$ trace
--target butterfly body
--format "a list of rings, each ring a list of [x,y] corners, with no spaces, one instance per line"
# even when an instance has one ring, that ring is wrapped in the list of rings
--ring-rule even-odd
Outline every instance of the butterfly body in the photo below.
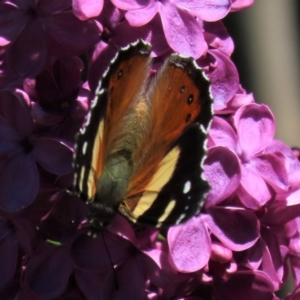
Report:
[[[209,185],[203,177],[203,162],[206,151],[205,147],[207,132],[212,116],[212,102],[209,92],[209,83],[202,72],[191,58],[172,55],[163,66],[155,79],[149,79],[150,57],[151,46],[143,41],[139,41],[120,51],[98,88],[95,101],[84,129],[78,135],[74,161],[75,173],[74,182],[75,188],[81,197],[90,202],[88,220],[96,230],[108,224],[113,216],[118,211],[133,222],[159,227],[164,225],[168,226],[182,222],[199,212]]]

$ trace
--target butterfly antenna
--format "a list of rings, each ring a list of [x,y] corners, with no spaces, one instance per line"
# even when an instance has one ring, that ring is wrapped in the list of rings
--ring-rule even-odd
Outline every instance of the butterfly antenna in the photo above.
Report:
[[[108,247],[104,236],[103,230],[101,230],[101,234],[104,245],[105,248],[111,265],[113,271],[113,275],[115,284],[115,289],[118,290],[119,288],[119,287],[116,274],[116,270],[115,270],[113,262],[109,253]]]

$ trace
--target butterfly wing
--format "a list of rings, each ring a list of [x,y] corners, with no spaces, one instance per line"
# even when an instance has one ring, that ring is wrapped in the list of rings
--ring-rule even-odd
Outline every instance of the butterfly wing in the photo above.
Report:
[[[142,146],[134,152],[135,161],[140,161],[131,180],[128,194],[119,207],[120,212],[134,222],[158,227],[174,225],[183,222],[200,211],[205,196],[209,188],[207,181],[203,178],[203,162],[205,157],[207,132],[212,118],[212,101],[209,90],[209,83],[203,72],[195,63],[193,59],[174,54],[169,58],[158,75],[156,80],[150,88],[148,96],[151,103],[150,124]]]
[[[135,43],[130,45],[126,48],[121,49],[104,75],[96,92],[96,96],[86,123],[84,127],[77,136],[74,163],[74,183],[75,191],[85,200],[93,203],[97,189],[97,182],[103,170],[107,155],[112,151],[113,143],[122,125],[121,122],[124,118],[124,114],[128,111],[142,91],[148,73],[149,63],[149,57],[151,50],[151,46],[140,40]]]

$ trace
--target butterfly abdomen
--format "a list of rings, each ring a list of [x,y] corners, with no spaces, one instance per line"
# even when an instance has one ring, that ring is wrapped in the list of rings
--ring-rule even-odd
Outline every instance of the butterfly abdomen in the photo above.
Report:
[[[119,151],[108,156],[104,169],[97,183],[97,190],[95,198],[97,202],[97,198],[101,198],[104,203],[106,198],[110,198],[109,202],[113,206],[121,200],[124,196],[127,190],[128,182],[132,174],[132,165],[131,152],[125,149]]]
[[[100,229],[100,228],[109,224],[112,218],[117,211],[119,205],[127,192],[129,181],[132,175],[133,165],[130,150],[122,149],[108,156],[102,173],[96,184],[96,192],[93,201],[90,205],[88,218],[90,223],[95,227]]]

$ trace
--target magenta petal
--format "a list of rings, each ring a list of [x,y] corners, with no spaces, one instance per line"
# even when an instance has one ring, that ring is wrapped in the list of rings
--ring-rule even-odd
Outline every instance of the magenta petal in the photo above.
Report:
[[[248,258],[247,256],[248,263],[251,267],[253,270],[257,270],[261,265],[262,258],[263,254],[264,242],[263,243],[262,239],[258,239],[256,243],[250,248],[248,249],[247,254]]]
[[[273,232],[273,230],[262,226],[261,235],[267,247],[266,251],[264,251],[262,263],[262,268],[270,277],[274,283],[276,290],[282,282],[284,272],[284,262],[283,264],[284,255],[281,254],[280,244],[277,233]],[[270,261],[265,260],[265,253],[269,260],[269,254],[270,256]],[[276,272],[273,275],[273,269]],[[266,270],[270,270],[271,274]]]
[[[263,272],[269,276],[273,283],[275,289],[278,290],[281,283],[281,281],[278,277],[272,258],[271,249],[270,249],[265,245],[264,244],[263,252],[263,256],[262,263],[261,267]]]
[[[216,261],[222,263],[229,262],[232,260],[233,256],[233,251],[224,246],[223,244],[219,243],[213,242],[211,246],[212,249],[211,260]]]
[[[270,153],[268,154],[263,154],[258,156],[251,159],[250,164],[265,180],[268,183],[273,187],[275,191],[280,192],[288,190],[288,176],[287,171],[285,167],[283,155],[275,155]]]
[[[62,142],[56,139],[46,138],[36,138],[32,141],[34,145],[33,150],[31,154],[41,166],[50,172],[59,175],[70,173],[72,170],[71,164],[72,158],[72,153],[71,149]]]
[[[45,40],[45,36],[41,24],[37,21],[31,21],[24,29],[18,37],[10,46],[7,56],[8,62],[12,70],[16,73],[21,77],[33,77],[39,73],[43,68],[48,54]]]
[[[187,10],[187,11],[203,20],[211,22],[219,20],[225,17],[229,11],[231,6],[231,1],[229,0],[213,0],[215,1],[207,0],[188,0],[190,1],[182,0],[176,0],[175,2],[177,6]]]
[[[155,1],[151,1],[151,3],[142,9],[130,10],[125,14],[125,16],[131,26],[142,26],[150,22],[156,14],[158,11],[161,4],[160,2]]]
[[[222,21],[218,21],[214,22],[204,22],[203,27],[204,25],[204,30],[205,38],[207,42],[213,50],[214,49],[220,51],[228,56],[229,56],[233,53],[234,49],[234,43]]]
[[[214,57],[216,61],[217,67],[213,72],[207,74],[212,83],[212,91],[214,102],[214,110],[221,110],[227,107],[227,101],[231,100],[236,93],[239,87],[239,77],[238,72],[234,64],[229,57],[225,54],[218,50],[212,50],[214,49],[208,51]]]
[[[80,20],[84,20],[98,16],[101,12],[103,7],[104,1],[102,0],[94,1],[96,0],[72,0],[72,6],[74,15],[78,17]]]
[[[171,48],[176,52],[186,56],[191,56],[196,59],[200,57],[207,49],[207,45],[204,39],[202,26],[199,21],[192,16],[186,11],[176,7],[172,4],[168,2],[164,2],[160,7],[160,13],[165,34],[166,39]]]
[[[139,259],[144,268],[145,272],[154,284],[160,287],[168,286],[177,274],[177,270],[174,270],[174,266],[169,263],[170,257],[168,251],[163,251],[156,249],[150,249],[152,250],[143,251],[144,255],[139,256]]]
[[[254,3],[254,0],[234,0],[231,6],[231,10],[229,11],[234,12],[235,12],[246,8],[250,6]]]
[[[214,116],[209,133],[210,138],[213,142],[215,146],[222,146],[226,147],[235,152],[237,152],[238,141],[237,138],[236,134],[231,126],[227,121],[222,118],[215,116]]]
[[[1,189],[0,206],[5,210],[11,212],[17,211],[22,209],[32,203],[36,196],[38,192],[39,184],[39,177],[37,168],[35,163],[30,156],[22,153],[17,153],[3,163],[0,168],[0,191]]]
[[[238,134],[240,145],[244,153],[245,157],[244,159],[246,160],[261,151],[270,144],[274,136],[275,130],[275,124],[274,117],[272,113],[269,108],[265,105],[261,105],[254,103],[242,107],[237,111],[233,118],[236,129]]]
[[[242,106],[250,104],[255,102],[254,98],[252,93],[248,94],[243,94],[238,92],[238,93],[234,95],[234,96],[227,104],[227,108],[229,111],[230,112],[235,111]],[[225,111],[226,113],[226,108]]]
[[[204,167],[205,171],[205,175],[211,187],[205,202],[205,206],[208,207],[216,205],[229,196],[236,190],[240,183],[241,175],[240,166],[239,161],[235,153],[227,148],[218,146],[209,149],[207,158],[206,158]]]
[[[249,248],[253,246],[259,237],[259,223],[255,215],[252,211],[248,210],[231,209],[227,208],[216,207],[207,209],[209,214],[205,216],[205,222],[214,235],[222,242],[225,246],[234,251],[241,251]]]
[[[271,193],[267,184],[260,174],[247,165],[242,165],[241,171],[242,171],[241,183],[241,187],[238,192],[240,199],[245,206],[252,209],[257,209],[263,206],[267,201],[271,199]]]
[[[293,187],[294,185],[297,186],[299,185],[300,171],[300,164],[298,160],[295,157],[291,149],[286,145],[280,141],[276,140],[273,140],[271,144],[265,149],[264,153],[272,153],[276,154],[280,153],[280,155],[284,155],[286,159],[285,158],[285,163],[286,171],[288,172],[288,176],[289,184]]]
[[[192,217],[189,221],[182,225],[176,226],[170,228],[168,234],[168,241],[170,252],[170,257],[176,268],[180,272],[194,272],[201,269],[208,263],[211,251],[211,241],[207,229],[201,221],[200,217]]]
[[[163,54],[170,49],[165,37],[160,18],[161,17],[157,14],[149,23],[143,26],[138,27],[134,27],[130,26],[128,22],[124,22],[118,25],[115,29],[116,33],[117,33],[114,37],[113,41],[118,45],[122,47],[126,46],[130,43],[134,42],[138,39],[142,39],[152,45],[152,50],[153,56],[159,56]]]
[[[73,268],[73,264],[69,257],[68,251],[68,247],[59,246],[55,246],[48,244],[44,244],[30,259],[26,267],[26,279],[29,286],[33,291],[43,299],[48,300],[55,299],[59,296],[64,292],[66,288],[68,283],[69,277]]]
[[[281,227],[292,220],[297,218],[300,214],[300,205],[299,203],[295,205],[287,205],[287,202],[283,200],[275,200],[277,201],[272,201],[268,207],[267,205],[267,209],[265,214],[261,220],[262,223],[272,227]]]
[[[125,10],[131,10],[143,8],[148,5],[149,5],[149,2],[153,2],[153,0],[138,0],[140,1],[132,0],[111,0],[111,1],[114,5],[120,9]]]

